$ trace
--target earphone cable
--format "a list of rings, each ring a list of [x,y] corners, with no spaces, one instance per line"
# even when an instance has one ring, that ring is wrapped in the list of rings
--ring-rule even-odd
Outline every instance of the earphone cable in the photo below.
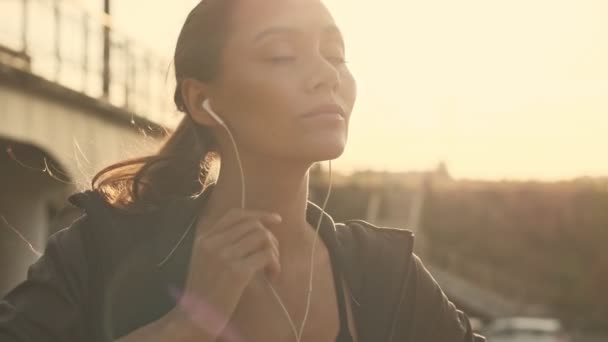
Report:
[[[318,221],[312,246],[310,270],[309,282],[309,286],[307,294],[306,307],[303,319],[299,332],[290,314],[279,295],[268,278],[264,275],[265,280],[267,284],[283,310],[289,322],[297,342],[300,342],[308,315],[310,307],[313,285],[314,263],[314,257],[315,249],[319,234],[319,230],[325,213],[325,208],[331,193],[332,185],[332,173],[331,160],[329,160],[329,184],[328,189]],[[245,210],[246,198],[246,190],[244,172],[242,163],[236,142],[230,130],[227,126],[211,109],[209,103],[203,103],[203,106],[211,115],[227,132],[233,145],[239,168],[241,179],[241,208]],[[196,214],[195,217],[180,238],[176,244],[169,253],[158,265],[159,267],[165,264],[171,257],[193,227],[196,220]]]

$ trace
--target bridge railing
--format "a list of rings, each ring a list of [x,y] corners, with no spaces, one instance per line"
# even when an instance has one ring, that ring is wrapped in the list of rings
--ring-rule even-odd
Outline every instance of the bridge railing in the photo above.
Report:
[[[110,104],[162,125],[172,126],[176,120],[175,109],[172,102],[172,95],[174,82],[169,71],[171,65],[169,61],[159,57],[153,52],[127,36],[113,29],[108,18],[101,14],[94,14],[71,2],[60,0],[1,0],[0,5],[0,46],[5,51],[12,51],[12,55],[23,57],[20,62],[10,66],[20,68],[46,79]],[[108,91],[104,93],[104,48],[105,30],[109,37],[109,84]],[[0,58],[0,63],[7,60]]]

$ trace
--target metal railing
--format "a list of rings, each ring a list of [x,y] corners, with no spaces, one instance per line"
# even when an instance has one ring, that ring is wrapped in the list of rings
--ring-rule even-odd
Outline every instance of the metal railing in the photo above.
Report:
[[[172,100],[174,83],[170,71],[170,61],[164,59],[127,36],[113,29],[108,18],[100,14],[93,14],[81,7],[63,0],[0,0],[0,45],[5,51],[12,50],[14,56],[22,56],[27,62],[19,63],[20,67],[36,75],[127,111],[161,125],[172,126],[176,121],[175,109]],[[104,59],[104,29],[109,31],[110,58],[109,63],[109,87],[105,93],[103,89]]]

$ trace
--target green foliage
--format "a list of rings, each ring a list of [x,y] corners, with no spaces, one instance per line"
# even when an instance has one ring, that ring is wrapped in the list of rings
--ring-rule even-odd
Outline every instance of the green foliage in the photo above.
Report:
[[[336,222],[343,222],[350,219],[365,219],[365,215],[370,194],[370,189],[355,183],[350,183],[344,185],[333,187],[326,209],[327,212],[333,217]],[[310,185],[311,197],[311,201],[322,207],[327,191],[327,184]]]
[[[603,182],[574,181],[557,183],[525,183],[455,182],[449,186],[428,187],[422,218],[422,226],[430,247],[430,258],[439,258],[446,250],[470,260],[481,261],[497,273],[517,279],[517,289],[505,282],[492,282],[492,289],[512,296],[516,295],[525,302],[547,305],[567,321],[576,324],[591,322],[596,325],[608,326],[608,297],[605,292],[608,281],[608,254],[603,253],[608,237],[608,192]],[[466,274],[482,283],[489,280],[476,274]],[[465,265],[461,265],[462,272],[467,272]],[[458,273],[458,265],[454,265]]]

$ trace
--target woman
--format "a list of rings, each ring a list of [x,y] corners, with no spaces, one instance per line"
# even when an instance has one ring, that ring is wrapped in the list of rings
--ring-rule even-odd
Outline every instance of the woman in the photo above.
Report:
[[[356,98],[355,81],[345,64],[343,39],[327,9],[319,0],[202,0],[189,15],[180,34],[175,52],[176,106],[185,113],[184,120],[157,155],[112,166],[94,177],[92,190],[73,195],[69,201],[82,208],[86,215],[50,238],[44,254],[29,270],[28,279],[8,294],[0,305],[0,340],[5,341],[316,341],[477,341],[464,314],[454,308],[412,251],[412,233],[404,230],[379,228],[360,220],[338,225],[321,209],[308,201],[308,170],[315,162],[338,158],[346,145],[349,118]],[[210,166],[221,156],[221,170],[216,182],[209,182]]]

